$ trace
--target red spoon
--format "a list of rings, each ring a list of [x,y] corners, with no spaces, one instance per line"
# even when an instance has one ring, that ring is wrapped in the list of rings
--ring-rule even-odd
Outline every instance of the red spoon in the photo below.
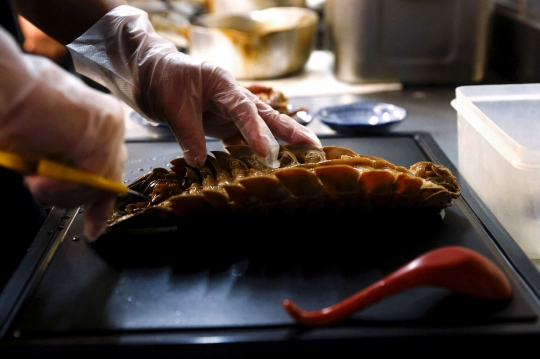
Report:
[[[329,325],[341,321],[350,317],[355,313],[387,297],[409,288],[421,286],[436,286],[446,288],[459,293],[492,300],[507,300],[513,297],[513,291],[509,280],[499,268],[491,261],[477,252],[463,247],[455,246],[449,246],[433,250],[422,255],[374,284],[331,306],[315,311],[306,311],[301,309],[293,302],[287,299],[282,302],[283,307],[296,322],[304,326],[317,327]]]

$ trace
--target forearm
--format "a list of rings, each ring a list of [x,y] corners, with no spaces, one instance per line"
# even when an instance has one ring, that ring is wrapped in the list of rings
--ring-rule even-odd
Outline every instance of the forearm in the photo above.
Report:
[[[127,0],[12,0],[15,10],[24,17],[45,33],[54,39],[65,45],[70,43],[82,34],[87,30],[108,12],[118,6],[127,4]]]

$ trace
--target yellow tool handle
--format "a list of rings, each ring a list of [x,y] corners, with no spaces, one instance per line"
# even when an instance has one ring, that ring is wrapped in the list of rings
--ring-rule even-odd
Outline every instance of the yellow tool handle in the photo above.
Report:
[[[119,182],[113,181],[87,171],[77,169],[55,162],[45,159],[41,159],[38,164],[36,172],[38,174],[66,181],[101,189],[122,195],[128,194],[128,187]]]
[[[17,154],[3,151],[0,151],[0,166],[5,167],[18,172],[25,174],[33,173],[35,171],[35,167],[33,163],[27,160],[22,156]]]
[[[121,182],[110,180],[88,171],[76,169],[60,163],[45,159],[33,160],[29,160],[18,154],[4,151],[0,151],[0,166],[8,168],[24,174],[37,174],[61,180],[79,184],[108,191],[117,194],[122,195],[131,194],[149,201],[150,197],[129,188]]]
[[[4,151],[0,151],[0,166],[8,168],[24,174],[30,174],[34,173],[57,179],[105,190],[117,194],[124,195],[131,191],[122,183],[110,180],[90,172],[73,168],[47,159],[41,159],[38,161],[31,161],[18,154]]]

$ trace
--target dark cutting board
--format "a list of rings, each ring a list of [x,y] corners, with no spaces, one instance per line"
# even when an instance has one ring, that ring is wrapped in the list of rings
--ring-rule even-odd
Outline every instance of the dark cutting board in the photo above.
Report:
[[[66,211],[55,207],[22,263],[0,296],[2,337],[0,349],[8,353],[70,355],[109,353],[137,356],[182,356],[213,357],[220,354],[229,357],[259,357],[284,353],[337,354],[351,350],[399,346],[403,352],[427,344],[465,344],[480,348],[493,343],[534,347],[540,337],[539,314],[540,275],[518,246],[479,200],[429,135],[424,133],[397,133],[392,135],[368,137],[321,137],[323,144],[347,147],[359,153],[380,156],[395,164],[407,167],[419,161],[431,161],[445,165],[455,174],[462,189],[462,196],[440,216],[348,216],[295,221],[294,217],[280,220],[287,223],[257,223],[256,227],[238,218],[224,223],[194,222],[190,227],[119,235],[106,244],[92,247],[82,239],[82,210]],[[283,299],[291,299],[304,309],[319,309],[332,304],[366,287],[425,252],[445,245],[459,245],[478,251],[495,262],[511,280],[515,295],[509,303],[496,303],[460,295],[441,288],[417,288],[405,291],[364,310],[345,322],[326,328],[306,330],[295,325],[280,306]],[[169,160],[182,155],[176,142],[129,142],[130,159],[126,165],[125,178],[130,182],[155,167],[165,167]],[[222,150],[219,142],[209,141],[209,150]]]

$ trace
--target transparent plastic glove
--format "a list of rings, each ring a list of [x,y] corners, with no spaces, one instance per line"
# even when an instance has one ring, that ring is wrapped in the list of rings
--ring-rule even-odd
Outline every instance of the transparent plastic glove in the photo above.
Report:
[[[288,116],[280,114],[236,82],[230,72],[206,62],[200,62],[178,51],[174,44],[164,39],[156,33],[148,19],[147,13],[134,7],[123,5],[111,10],[91,28],[68,46],[74,60],[76,71],[103,85],[150,121],[168,124],[184,152],[185,160],[192,166],[201,166],[207,157],[205,135],[222,140],[224,145],[243,142],[251,146],[264,163],[272,167],[277,167],[278,140],[288,143],[306,143],[321,147],[321,143],[314,133]]]
[[[13,39],[4,29],[0,27],[0,107],[0,150],[15,152],[30,158],[46,157],[69,164],[77,168],[93,172],[114,180],[121,180],[123,167],[128,155],[123,142],[124,128],[122,103],[112,95],[108,95],[90,88],[79,79],[44,57],[23,54]],[[84,221],[84,234],[88,240],[93,240],[101,234],[112,211],[116,195],[99,190],[35,175],[26,175],[25,183],[37,201],[43,204],[56,205],[65,208],[74,208],[85,204]]]

